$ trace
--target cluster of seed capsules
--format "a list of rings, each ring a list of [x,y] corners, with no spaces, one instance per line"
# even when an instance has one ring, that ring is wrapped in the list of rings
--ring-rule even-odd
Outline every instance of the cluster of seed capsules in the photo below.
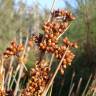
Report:
[[[18,56],[20,52],[24,50],[24,48],[23,44],[16,44],[16,42],[11,42],[10,46],[7,48],[6,49],[3,55],[4,55],[5,58],[7,58],[11,56]]]
[[[52,12],[52,18],[50,22],[48,22],[44,23],[43,28],[42,28],[45,33],[44,32],[44,37],[42,41],[39,46],[41,48],[39,49],[45,52],[46,51],[49,53],[54,53],[56,58],[59,60],[61,60],[63,56],[63,55],[66,50],[68,46],[71,47],[77,48],[77,44],[75,43],[70,42],[66,36],[63,40],[64,45],[60,46],[58,46],[58,41],[59,37],[63,34],[66,29],[70,25],[70,21],[74,20],[76,18],[72,15],[73,14],[67,11],[61,10],[56,10]],[[71,64],[71,63],[75,56],[73,52],[72,51],[68,49],[68,50],[66,54],[62,64],[60,68],[60,71],[63,75],[64,71],[63,69],[67,67],[66,66],[67,64]],[[58,19],[59,17],[59,21]]]
[[[55,51],[55,56],[57,59],[61,60],[65,52],[66,52],[64,59],[64,58],[61,67],[60,67],[60,71],[62,75],[64,74],[64,70],[67,67],[67,65],[71,65],[72,62],[75,56],[75,54],[68,48],[68,45],[69,47],[78,48],[77,44],[75,42],[74,43],[69,41],[67,37],[66,37],[63,39],[63,43],[65,44],[57,48]],[[67,48],[68,48],[68,49]],[[67,50],[67,51],[66,51]]]
[[[31,72],[31,76],[30,74],[31,78],[28,83],[26,89],[24,89],[21,96],[41,96],[42,92],[44,91],[45,87],[49,80],[49,74],[48,76],[50,69],[49,71],[48,63],[43,60],[41,62],[37,63],[35,68],[32,68]]]
[[[44,37],[41,43],[40,44],[40,49],[43,51],[54,52],[54,47],[56,47],[57,42],[58,44],[58,39],[61,34],[64,33],[64,32],[69,25],[69,21],[71,21],[75,19],[75,18],[70,12],[62,10],[56,10],[58,11],[53,11],[52,14],[52,18],[55,18],[55,20],[53,19],[49,22],[45,22],[42,28],[45,33],[44,32]],[[62,18],[58,21],[56,18],[58,17],[64,17],[62,20]]]
[[[23,51],[24,51],[24,44],[23,43],[19,44],[18,44],[14,41],[12,41],[9,47],[8,46],[3,54],[5,58],[7,58],[13,56],[19,56],[19,53]],[[34,46],[33,45],[35,41],[37,44],[37,40],[40,41],[38,37],[39,36],[37,36],[33,34],[29,39],[28,42],[28,46],[30,47]]]

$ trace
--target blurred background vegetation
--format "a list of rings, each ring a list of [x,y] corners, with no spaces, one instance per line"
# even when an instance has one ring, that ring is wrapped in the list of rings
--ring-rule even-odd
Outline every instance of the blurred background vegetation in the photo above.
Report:
[[[67,35],[71,40],[76,41],[77,41],[79,46],[78,50],[75,51],[76,55],[76,57],[72,64],[73,65],[66,69],[65,74],[64,76],[60,76],[59,73],[57,77],[55,80],[53,88],[53,95],[51,96],[68,96],[71,84],[70,86],[71,80],[73,75],[74,77],[73,82],[74,82],[73,94],[72,96],[76,96],[74,93],[76,93],[76,91],[80,78],[82,79],[82,83],[80,89],[80,93],[78,96],[82,94],[81,93],[85,87],[90,76],[92,73],[92,76],[94,76],[96,72],[96,0],[75,0],[75,2],[76,6],[74,8],[71,3],[72,1],[69,4],[68,0],[61,0],[63,1],[65,5],[64,8],[70,10],[76,17],[76,19],[72,24],[70,28],[67,33],[63,36],[66,36]],[[20,0],[16,5],[15,0],[0,0],[0,53],[5,50],[6,46],[8,46],[9,42],[17,37],[18,37],[19,33],[22,32],[26,35],[24,32],[28,31],[28,32],[37,34],[42,32],[41,28],[40,27],[44,20],[47,20],[48,15],[50,11],[49,9],[45,8],[44,7],[42,11],[40,8],[41,7],[39,3],[35,0],[33,5],[29,7],[21,0]],[[37,57],[33,57],[33,54],[30,54],[32,58],[28,63],[30,67],[33,62],[36,58]],[[34,54],[36,54],[35,51]]]

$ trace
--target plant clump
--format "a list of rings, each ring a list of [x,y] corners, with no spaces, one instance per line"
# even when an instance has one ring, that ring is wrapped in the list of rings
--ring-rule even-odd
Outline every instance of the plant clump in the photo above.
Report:
[[[3,58],[1,61],[2,69],[1,74],[3,75],[3,72],[6,71],[6,72],[3,77],[4,81],[4,84],[7,84],[6,88],[2,89],[4,90],[8,90],[3,92],[0,88],[0,96],[10,96],[11,93],[11,96],[19,96],[18,94],[22,94],[20,96],[46,96],[46,95],[56,76],[59,70],[61,74],[64,75],[64,71],[69,64],[70,66],[75,56],[74,52],[70,49],[73,48],[78,48],[77,43],[75,42],[71,42],[66,36],[62,41],[62,45],[59,45],[59,40],[62,36],[67,30],[71,24],[71,20],[72,22],[75,18],[72,14],[71,12],[63,10],[56,10],[51,13],[51,15],[50,20],[45,22],[42,26],[42,31],[43,29],[44,34],[39,34],[38,36],[34,34],[31,35],[33,36],[27,36],[25,42],[20,42],[20,44],[16,43],[15,41],[11,42],[10,46],[7,48],[3,54]],[[27,70],[26,64],[28,60],[28,54],[31,49],[35,44],[36,46],[42,54],[43,52],[42,58],[36,62],[35,67],[30,68],[30,72],[29,70]],[[23,90],[21,86],[20,88],[22,89],[19,91],[20,81],[26,74],[24,74],[25,70],[24,70],[25,68],[27,72],[30,73],[27,84],[24,85],[26,85],[24,89]],[[9,68],[8,72],[5,70],[3,64],[5,59],[12,57],[10,61]],[[57,67],[54,63],[54,66],[56,66],[54,73],[51,66],[53,63],[54,62],[52,62],[55,57],[59,63]],[[53,60],[52,57],[50,61],[49,57],[47,61],[46,57],[46,54],[48,54],[54,56]],[[18,61],[14,67],[13,63],[13,60],[15,59]],[[15,82],[15,88],[13,92],[13,90],[14,84]],[[44,56],[46,58],[43,58],[43,54]],[[4,87],[3,84],[2,87]],[[7,91],[10,90],[12,91]],[[7,95],[4,94],[6,93]],[[23,39],[22,37],[21,39]],[[14,58],[15,57],[17,58]]]
[[[70,42],[66,36],[62,41],[63,41],[63,45],[59,46],[59,38],[64,34],[66,30],[69,26],[70,25],[70,21],[74,20],[75,18],[70,12],[62,10],[57,10],[56,12],[56,10],[52,12],[51,20],[47,22],[46,21],[42,27],[43,32],[44,30],[44,35],[42,36],[36,36],[35,40],[41,52],[44,52],[42,53],[46,54],[46,52],[52,54],[54,54],[55,58],[57,58],[58,61],[60,61],[62,60],[62,63],[61,64],[58,71],[60,70],[60,71],[63,76],[64,72],[64,71],[68,64],[71,65],[71,63],[73,60],[75,56],[75,55],[70,49],[70,47],[77,48],[78,48],[77,43],[75,42]],[[43,96],[42,94],[46,88],[47,85],[51,82],[51,78],[48,77],[52,76],[50,74],[52,69],[49,67],[47,66],[51,66],[47,64],[47,65],[46,67],[46,62],[41,60],[42,61],[38,61],[40,62],[36,64],[36,67],[31,69],[31,78],[28,83],[26,88],[24,90],[23,89],[22,96],[26,95],[27,96]],[[66,53],[64,59],[63,57],[64,54],[65,53]],[[63,58],[63,59],[64,60],[61,59]]]

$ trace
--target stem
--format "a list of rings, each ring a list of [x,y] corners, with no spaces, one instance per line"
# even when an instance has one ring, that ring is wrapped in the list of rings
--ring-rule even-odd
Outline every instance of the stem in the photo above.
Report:
[[[3,71],[3,67],[4,61],[3,55],[1,61],[1,66],[0,73],[4,72]]]
[[[1,85],[1,89],[4,90],[4,78],[5,72],[3,64],[4,66],[4,60],[3,55],[1,61],[1,66],[0,73],[1,73],[3,78],[1,79],[3,79]]]
[[[7,89],[9,90],[9,88],[12,76],[13,68],[13,66],[10,70],[8,81],[7,87],[8,85]]]
[[[3,74],[2,72],[3,77],[2,88],[3,91],[4,89],[4,81],[5,73],[5,69],[3,69]]]
[[[52,96],[52,93],[53,85],[52,83],[51,87],[49,96]]]
[[[68,96],[71,96],[72,91],[74,87],[74,83],[73,82],[71,89],[70,88]]]
[[[79,96],[79,92],[82,81],[82,78],[80,78],[79,83],[77,87],[76,94],[76,96]]]
[[[10,85],[8,84],[10,82],[9,80],[10,80],[11,77],[10,76],[12,76],[12,75],[10,75],[10,70],[13,71],[12,66],[14,60],[14,57],[13,56],[11,57],[10,64],[9,64],[9,69],[8,69],[8,72],[7,71],[6,78],[5,78],[5,81],[4,81],[7,86],[6,86],[7,87]],[[10,76],[9,76],[10,75]]]
[[[73,72],[70,85],[69,91],[71,89],[74,77],[75,77],[75,72]]]
[[[89,85],[90,82],[92,78],[92,74],[91,74],[88,81],[86,86],[82,94],[82,96],[85,96],[85,94]]]
[[[14,94],[14,96],[17,96],[18,91],[19,87],[20,79],[21,81],[22,73],[24,68],[21,64],[19,72],[19,76],[17,82]]]
[[[50,68],[54,59],[54,55],[53,53],[50,61],[49,68]]]
[[[10,90],[12,87],[15,80],[16,83],[16,79],[15,78],[20,68],[20,65],[18,65],[16,69],[15,75],[14,75],[10,86]]]
[[[56,0],[53,0],[53,1],[50,14],[49,13],[48,23],[51,19],[51,12],[53,11]]]
[[[22,33],[21,31],[19,35],[21,36],[19,36],[20,38],[20,44],[22,44]]]

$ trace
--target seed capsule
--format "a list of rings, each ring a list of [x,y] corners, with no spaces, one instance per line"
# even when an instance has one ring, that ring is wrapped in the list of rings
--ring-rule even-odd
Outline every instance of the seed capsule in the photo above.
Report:
[[[53,38],[53,34],[49,34],[49,38],[53,39],[51,38]]]

